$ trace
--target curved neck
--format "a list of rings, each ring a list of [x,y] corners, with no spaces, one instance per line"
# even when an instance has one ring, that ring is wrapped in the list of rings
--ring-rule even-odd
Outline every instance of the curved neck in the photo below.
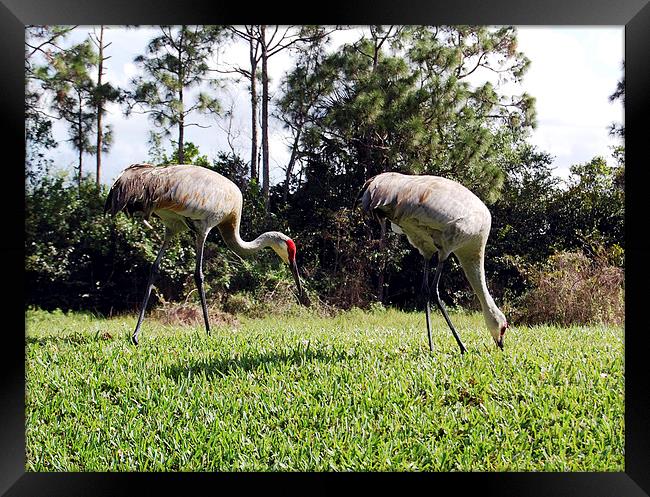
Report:
[[[241,239],[239,231],[239,222],[234,226],[230,224],[218,227],[227,246],[236,253],[241,256],[244,257],[252,255],[267,247],[271,247],[275,244],[270,236],[270,232],[267,232],[260,235],[255,239],[249,242]]]
[[[489,315],[495,318],[501,312],[494,301],[488,290],[485,278],[483,250],[481,252],[472,256],[463,257],[456,254],[459,260],[467,278],[472,288],[479,299],[481,306],[484,315]]]

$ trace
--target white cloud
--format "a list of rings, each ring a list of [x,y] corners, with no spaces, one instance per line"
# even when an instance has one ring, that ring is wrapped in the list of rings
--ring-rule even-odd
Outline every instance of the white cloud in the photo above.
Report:
[[[122,73],[127,81],[134,77],[141,72],[139,70],[135,64],[131,62],[128,62],[122,65]]]
[[[535,97],[538,120],[538,128],[533,132],[532,142],[555,157],[559,174],[566,175],[570,165],[588,161],[598,154],[609,158],[611,153],[609,148],[619,142],[608,135],[609,125],[613,122],[623,122],[622,103],[610,103],[608,99],[622,75],[621,65],[624,56],[623,43],[623,27],[520,27],[519,32],[519,48],[531,61],[530,69],[525,76],[523,85],[526,91]]]

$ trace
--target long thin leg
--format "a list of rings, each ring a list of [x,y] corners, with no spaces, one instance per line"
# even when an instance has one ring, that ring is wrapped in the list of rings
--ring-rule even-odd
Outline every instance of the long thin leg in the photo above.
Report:
[[[443,265],[445,260],[441,258],[439,253],[439,258],[434,277],[433,288],[435,293],[436,301],[438,307],[442,313],[456,340],[461,350],[461,354],[465,353],[466,349],[452,323],[440,298],[438,288]]]
[[[433,352],[432,334],[431,330],[430,315],[430,290],[428,281],[429,269],[429,260],[425,260],[423,275],[422,291],[425,297],[425,311],[427,330],[430,351]]]
[[[136,327],[132,336],[132,341],[136,346],[138,343],[138,335],[145,313],[147,305],[151,292],[153,286],[154,280],[158,273],[160,262],[167,247],[168,247],[169,241],[172,235],[170,231],[166,230],[163,242],[155,261],[152,265],[139,317]]]
[[[207,237],[207,233],[199,232],[196,239],[196,245],[197,259],[195,273],[195,281],[200,297],[206,330],[207,334],[210,334],[210,327],[203,284],[204,278],[202,269],[203,257],[203,252],[205,241]]]

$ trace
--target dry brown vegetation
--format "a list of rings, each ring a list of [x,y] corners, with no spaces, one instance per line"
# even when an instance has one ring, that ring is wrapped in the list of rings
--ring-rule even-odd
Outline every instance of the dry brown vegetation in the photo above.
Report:
[[[533,284],[533,289],[524,295],[518,305],[514,316],[517,321],[528,324],[555,323],[561,325],[601,323],[620,325],[624,322],[624,270],[611,264],[604,253],[598,253],[590,258],[582,252],[560,252],[550,257],[545,267],[529,270],[528,275]]]
[[[151,318],[164,324],[172,325],[195,326],[204,324],[202,310],[200,304],[184,302],[185,303],[165,303],[155,308],[151,312]],[[217,326],[224,325],[232,327],[239,327],[239,320],[233,315],[218,309],[214,305],[208,307],[208,312],[211,326]]]

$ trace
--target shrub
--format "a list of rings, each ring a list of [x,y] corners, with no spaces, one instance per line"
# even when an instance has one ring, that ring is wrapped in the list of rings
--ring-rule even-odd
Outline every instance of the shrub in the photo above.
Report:
[[[224,311],[233,314],[244,314],[250,312],[254,304],[251,298],[247,294],[241,293],[235,293],[227,296],[224,301],[222,305]]]
[[[520,300],[513,317],[517,321],[529,324],[547,323],[551,322],[563,325],[597,323],[622,324],[624,320],[624,274],[622,269],[611,264],[609,254],[599,249],[590,259],[582,252],[560,252],[552,255],[542,267],[527,271],[533,286]],[[617,251],[615,246],[613,252]]]
[[[141,302],[151,265],[159,248],[163,230],[159,220],[152,219],[153,233],[136,219],[129,219],[122,215],[114,217],[104,215],[103,210],[106,188],[97,188],[93,180],[86,177],[79,187],[67,181],[63,174],[53,177],[43,176],[26,190],[25,251],[25,265],[28,290],[25,303],[45,309],[86,310],[108,314],[138,307]],[[185,283],[192,280],[194,259],[192,242],[181,235],[174,240],[161,264],[161,272],[155,286],[169,299],[179,299],[185,292]]]

